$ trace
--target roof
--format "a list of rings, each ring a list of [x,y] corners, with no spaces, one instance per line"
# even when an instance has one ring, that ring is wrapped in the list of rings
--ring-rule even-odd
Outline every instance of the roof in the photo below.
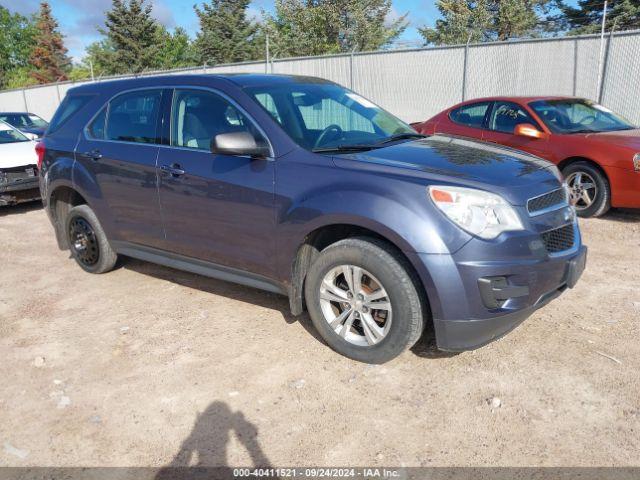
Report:
[[[75,93],[90,92],[104,88],[129,88],[183,84],[190,85],[205,85],[213,80],[223,80],[233,83],[241,88],[268,85],[310,83],[331,84],[331,81],[317,77],[293,75],[275,74],[237,73],[230,73],[226,74],[198,74],[164,75],[143,76],[139,77],[105,81],[91,82],[83,84],[72,89]]]
[[[514,101],[522,103],[527,103],[535,101],[544,100],[552,100],[575,99],[580,97],[564,96],[493,96],[491,97],[484,97],[467,100],[461,103],[468,103],[486,101]]]

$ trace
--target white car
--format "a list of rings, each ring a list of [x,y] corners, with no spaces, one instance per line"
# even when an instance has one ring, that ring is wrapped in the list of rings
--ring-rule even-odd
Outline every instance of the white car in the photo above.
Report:
[[[17,204],[17,203],[39,199],[40,195],[38,180],[37,163],[37,155],[35,151],[36,142],[30,139],[18,130],[4,122],[0,121],[0,206]]]

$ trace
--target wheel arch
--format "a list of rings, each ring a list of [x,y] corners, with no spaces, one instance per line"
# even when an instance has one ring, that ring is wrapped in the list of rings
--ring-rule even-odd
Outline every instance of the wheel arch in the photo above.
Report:
[[[385,235],[363,226],[350,223],[333,223],[318,227],[309,233],[298,247],[291,266],[291,281],[289,291],[289,299],[292,315],[300,315],[305,311],[304,296],[304,287],[306,276],[313,261],[323,249],[341,240],[354,237],[365,237],[375,239],[386,244],[400,257],[404,260],[416,282],[416,288],[423,299],[426,311],[430,313],[430,298],[424,284],[423,276],[410,257],[404,252],[400,246]]]
[[[587,162],[601,172],[609,184],[611,183],[608,175],[604,168],[597,162],[587,157],[581,156],[573,156],[565,159],[558,163],[557,165],[561,172],[570,165],[579,162]]]
[[[64,219],[70,210],[77,205],[88,204],[85,196],[72,186],[66,184],[62,184],[55,187],[51,192],[48,199],[49,211],[54,228],[58,245],[61,250],[65,250],[69,248],[64,230]]]

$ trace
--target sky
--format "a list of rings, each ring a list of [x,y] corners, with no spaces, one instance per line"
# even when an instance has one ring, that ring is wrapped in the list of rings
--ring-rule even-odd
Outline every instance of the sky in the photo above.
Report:
[[[112,0],[49,0],[54,15],[58,21],[69,53],[75,62],[80,61],[84,54],[85,47],[101,37],[96,28],[104,25],[104,12],[110,8]],[[420,39],[417,28],[424,25],[432,26],[439,15],[434,1],[424,0],[393,0],[391,18],[408,13],[409,26],[398,41],[418,46]],[[203,1],[189,0],[149,0],[153,7],[153,14],[156,19],[170,29],[181,26],[194,38],[198,28],[198,21],[192,5]],[[29,15],[38,10],[39,0],[0,0],[0,4],[13,12]],[[249,11],[251,16],[260,17],[262,10],[272,11],[274,2],[270,0],[253,0]]]
[[[65,43],[73,60],[77,62],[81,60],[86,46],[100,38],[97,27],[104,25],[104,12],[110,8],[112,0],[49,0],[55,17],[60,25],[60,29],[65,38]],[[393,0],[391,18],[406,14],[409,25],[398,41],[405,46],[418,46],[422,43],[417,28],[426,25],[431,27],[440,16],[433,0]],[[198,30],[198,20],[193,9],[194,3],[202,3],[202,0],[149,0],[153,6],[153,16],[170,30],[178,26],[183,27],[193,38]],[[13,12],[29,15],[37,11],[40,0],[0,0],[0,4]],[[249,10],[251,16],[259,18],[263,10],[269,12],[273,11],[273,0],[253,0]],[[577,0],[571,0],[567,3],[575,4]]]

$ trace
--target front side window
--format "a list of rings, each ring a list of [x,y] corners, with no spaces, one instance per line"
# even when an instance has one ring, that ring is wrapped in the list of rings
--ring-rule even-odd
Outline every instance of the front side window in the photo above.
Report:
[[[4,122],[0,121],[0,144],[13,143],[29,141],[27,137],[17,130]]]
[[[109,140],[143,143],[160,143],[157,137],[157,124],[162,92],[158,89],[143,91],[137,91],[121,95],[112,100],[109,105],[108,115],[106,126],[105,138]]]
[[[212,92],[201,90],[186,90],[177,89],[174,93],[172,108],[171,127],[171,145],[175,146],[209,151],[211,147],[211,141],[216,135],[235,132],[248,132],[255,136],[257,144],[265,141],[251,121],[229,101],[221,96]]]
[[[396,135],[418,135],[410,126],[359,95],[336,84],[322,83],[294,83],[246,88],[247,92],[277,121],[294,141],[304,148],[317,151],[334,149],[338,150],[361,147],[365,149],[374,147]]]
[[[596,132],[622,130],[627,130],[635,128],[632,124],[605,107],[588,100],[576,99],[562,99],[558,100],[541,100],[530,103],[531,107],[552,132],[563,134]]]
[[[509,134],[513,134],[517,125],[522,124],[531,124],[537,127],[537,123],[521,106],[511,102],[495,102],[491,113],[489,117],[489,129],[500,132]]]
[[[455,123],[466,126],[476,128],[482,128],[487,110],[490,104],[489,102],[483,102],[467,105],[465,105],[451,111],[449,117]]]

